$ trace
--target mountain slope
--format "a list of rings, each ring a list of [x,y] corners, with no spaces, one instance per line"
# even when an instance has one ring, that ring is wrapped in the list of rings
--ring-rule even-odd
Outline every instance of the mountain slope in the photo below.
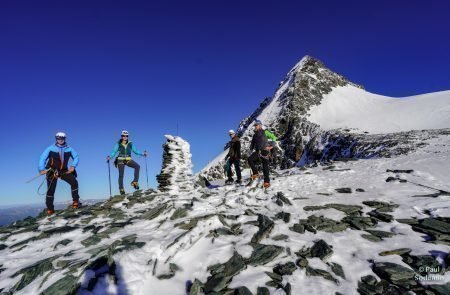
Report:
[[[273,189],[268,195],[258,188],[226,186],[211,190],[199,187],[176,195],[152,191],[116,196],[112,200],[78,210],[61,210],[52,221],[42,217],[35,219],[30,218],[0,230],[0,293],[9,294],[157,294],[184,294],[186,282],[192,280],[191,294],[209,293],[215,290],[216,294],[330,294],[375,294],[366,290],[379,289],[382,294],[412,290],[421,295],[426,287],[428,294],[447,294],[450,289],[450,272],[446,272],[450,261],[449,177],[450,135],[428,136],[424,148],[397,157],[332,163],[310,168],[294,168],[282,171],[273,181]],[[420,270],[425,265],[440,271],[428,270],[428,275],[436,276],[438,281],[429,281]]]
[[[246,165],[246,156],[251,138],[254,119],[260,119],[266,127],[278,136],[281,149],[275,155],[276,167],[283,169],[310,164],[319,161],[326,161],[342,158],[360,158],[383,157],[398,154],[399,149],[406,153],[419,147],[418,142],[414,144],[412,138],[421,137],[420,130],[429,129],[444,129],[450,127],[450,91],[441,92],[399,99],[391,98],[370,93],[364,90],[363,87],[349,81],[344,77],[326,68],[322,62],[307,55],[290,70],[277,89],[273,97],[264,99],[258,108],[248,117],[241,121],[238,128],[244,155],[243,164]],[[221,153],[218,157],[209,163],[200,173],[212,179],[223,178],[224,153]],[[389,134],[389,144],[380,143],[385,136],[366,136],[367,133],[376,134]],[[406,136],[398,132],[407,132]]]
[[[342,128],[358,128],[360,132],[365,131],[372,133],[390,133],[414,130],[435,129],[449,128],[450,124],[450,91],[445,91],[415,96],[399,98],[394,98],[373,94],[352,86],[336,87],[331,93],[325,95],[320,105],[313,106],[308,113],[308,120],[319,125],[324,130],[328,130]]]

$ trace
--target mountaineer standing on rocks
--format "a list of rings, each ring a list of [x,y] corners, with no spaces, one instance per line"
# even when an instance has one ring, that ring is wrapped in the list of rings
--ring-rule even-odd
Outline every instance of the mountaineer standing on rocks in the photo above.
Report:
[[[264,182],[263,187],[266,188],[270,187],[269,164],[270,150],[271,148],[268,143],[268,139],[262,127],[262,122],[259,120],[255,120],[254,125],[254,134],[251,143],[249,153],[251,153],[248,159],[249,166],[251,167],[252,173],[251,179],[250,183],[257,179],[259,176],[259,174],[255,164],[259,161],[263,162],[262,163],[263,168]]]
[[[58,132],[56,135],[56,143],[49,146],[42,154],[39,161],[39,173],[42,175],[46,174],[47,186],[46,200],[47,212],[48,216],[54,214],[54,195],[58,178],[60,178],[71,185],[71,190],[73,202],[72,206],[75,210],[79,205],[78,182],[76,178],[77,174],[75,169],[78,165],[79,159],[77,152],[66,143],[66,134],[62,132]],[[73,160],[69,168],[68,163],[71,157]]]
[[[138,151],[131,141],[129,141],[129,132],[125,130],[121,132],[121,139],[116,144],[113,149],[109,156],[106,157],[108,162],[118,154],[118,157],[114,161],[115,166],[119,171],[119,180],[118,178],[120,194],[126,194],[123,185],[123,181],[125,165],[129,167],[134,168],[134,178],[131,184],[137,191],[139,188],[139,183],[138,185],[139,177],[140,165],[134,161],[131,157],[131,152],[137,155],[147,157],[147,150],[142,153]]]
[[[231,139],[229,143],[229,151],[225,158],[226,162],[225,167],[226,167],[227,179],[225,182],[226,184],[230,184],[234,182],[232,175],[231,166],[234,165],[236,173],[237,178],[236,183],[241,184],[242,183],[241,176],[240,162],[241,156],[241,149],[240,138],[235,134],[234,130],[229,130],[229,135]]]
[[[278,150],[280,150],[279,144],[277,140],[278,140],[276,136],[270,131],[268,129],[266,126],[262,125],[262,127],[264,131],[264,133],[268,139],[268,144],[271,148],[270,149],[270,158],[272,166],[274,166],[273,169],[276,165],[276,154]]]

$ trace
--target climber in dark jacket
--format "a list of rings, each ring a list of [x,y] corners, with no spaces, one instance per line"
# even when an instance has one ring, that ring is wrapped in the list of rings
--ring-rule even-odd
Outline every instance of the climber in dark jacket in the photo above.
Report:
[[[119,172],[119,188],[120,194],[126,194],[123,185],[123,181],[125,165],[134,169],[134,178],[131,184],[136,190],[139,189],[139,183],[138,185],[139,177],[140,165],[134,161],[131,157],[131,152],[135,153],[134,154],[146,157],[148,153],[145,151],[142,153],[137,150],[131,141],[128,140],[129,135],[128,131],[124,130],[121,134],[121,138],[115,146],[112,152],[107,158],[108,162],[118,154],[115,163],[118,168]]]
[[[257,161],[262,161],[264,180],[264,187],[266,188],[270,187],[269,165],[270,147],[268,143],[268,139],[262,127],[262,121],[256,120],[254,124],[254,134],[251,142],[250,149],[251,154],[248,159],[249,166],[251,167],[252,173],[252,180],[258,179],[259,175],[256,165]]]
[[[226,161],[225,168],[226,166],[227,179],[225,183],[233,183],[233,179],[232,175],[231,166],[234,165],[237,177],[236,183],[240,184],[242,183],[241,176],[240,164],[241,154],[241,149],[240,138],[235,134],[234,130],[229,130],[229,135],[231,139],[229,143],[229,151],[227,155],[226,156]]]
[[[71,189],[73,202],[72,206],[75,209],[79,207],[78,182],[76,178],[77,174],[75,168],[77,167],[79,160],[77,152],[66,143],[66,134],[62,132],[58,132],[56,135],[56,143],[49,146],[42,154],[39,161],[39,166],[38,168],[41,175],[46,174],[47,186],[46,200],[47,214],[50,215],[54,213],[54,195],[56,188],[58,178],[60,178],[71,185]],[[69,167],[69,161],[72,157],[71,165]]]

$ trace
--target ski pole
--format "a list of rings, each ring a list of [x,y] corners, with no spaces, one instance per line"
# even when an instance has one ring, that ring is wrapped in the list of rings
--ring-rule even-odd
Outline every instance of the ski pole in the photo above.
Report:
[[[112,199],[111,185],[111,181],[110,168],[110,162],[108,159],[107,164],[108,162],[108,166],[109,182],[109,187],[110,195],[110,199]]]
[[[147,188],[148,189],[149,189],[148,178],[148,169],[147,160],[147,156],[145,156],[145,160],[146,172]]]

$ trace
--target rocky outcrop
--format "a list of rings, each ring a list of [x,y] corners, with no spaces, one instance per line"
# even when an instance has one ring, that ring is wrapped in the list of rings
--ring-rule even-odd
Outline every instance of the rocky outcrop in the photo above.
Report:
[[[277,149],[273,155],[276,168],[284,169],[307,165],[317,162],[355,158],[360,159],[367,159],[377,157],[391,157],[407,153],[423,146],[422,140],[442,134],[446,134],[449,130],[419,131],[413,131],[388,134],[374,134],[356,133],[350,129],[322,130],[320,126],[308,120],[308,112],[312,107],[320,104],[324,96],[330,93],[334,88],[349,85],[359,88],[363,87],[351,82],[344,77],[326,68],[322,62],[310,56],[306,56],[289,72],[279,86],[272,98],[265,98],[254,112],[239,123],[237,133],[241,140],[243,160],[242,164],[246,167],[246,156],[251,142],[253,122],[257,118],[263,121],[264,125],[277,136],[280,142],[280,149]],[[212,179],[223,178],[223,159],[216,159],[215,164],[203,169],[202,174]],[[224,149],[228,148],[227,144]]]

